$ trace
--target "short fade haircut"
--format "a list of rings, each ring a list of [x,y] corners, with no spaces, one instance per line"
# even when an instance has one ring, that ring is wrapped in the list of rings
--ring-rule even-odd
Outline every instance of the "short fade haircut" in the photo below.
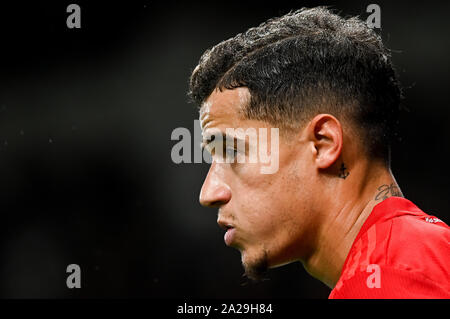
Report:
[[[247,87],[250,93],[250,100],[243,110],[244,118],[261,120],[284,129],[295,129],[300,127],[314,116],[321,113],[329,113],[341,120],[350,120],[356,130],[366,154],[369,158],[381,160],[390,167],[390,150],[391,142],[397,135],[398,118],[402,93],[391,59],[390,52],[383,44],[380,36],[357,17],[343,18],[324,7],[310,8],[303,8],[280,17],[274,18],[218,44],[205,52],[191,75],[189,95],[192,101],[200,106],[215,89],[233,89],[239,87]]]

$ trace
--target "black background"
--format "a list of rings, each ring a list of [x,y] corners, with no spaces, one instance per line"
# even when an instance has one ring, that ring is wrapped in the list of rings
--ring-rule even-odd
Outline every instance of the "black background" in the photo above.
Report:
[[[0,298],[141,297],[262,298],[268,297],[326,298],[330,291],[324,284],[309,276],[299,263],[271,270],[268,280],[257,284],[249,283],[243,278],[239,252],[224,246],[222,232],[216,224],[216,211],[200,207],[198,203],[199,191],[208,168],[207,164],[174,164],[171,160],[171,131],[178,127],[185,127],[192,131],[197,114],[196,106],[187,103],[186,91],[189,75],[205,49],[269,18],[306,6],[329,5],[346,15],[359,15],[366,20],[366,8],[370,1],[346,1],[334,2],[306,1],[177,3],[173,1],[73,1],[81,6],[81,29],[68,29],[66,24],[68,0],[57,3],[19,3],[0,6],[0,210],[1,217],[0,248]],[[382,36],[388,47],[395,51],[393,58],[406,91],[406,105],[410,111],[402,113],[401,130],[403,139],[394,146],[392,170],[404,194],[426,212],[439,217],[448,223],[450,219],[448,155],[449,137],[449,88],[450,24],[448,3],[427,1],[422,3],[377,1],[381,8]],[[82,288],[70,290],[66,286],[66,267],[74,262],[82,268]]]

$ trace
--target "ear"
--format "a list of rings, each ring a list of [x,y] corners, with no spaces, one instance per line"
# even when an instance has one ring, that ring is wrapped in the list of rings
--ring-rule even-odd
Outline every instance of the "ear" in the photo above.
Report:
[[[332,166],[337,161],[341,154],[343,142],[343,131],[340,122],[333,116],[329,114],[319,114],[313,118],[308,126],[308,139],[312,142],[315,159],[318,168],[322,169],[326,169]]]

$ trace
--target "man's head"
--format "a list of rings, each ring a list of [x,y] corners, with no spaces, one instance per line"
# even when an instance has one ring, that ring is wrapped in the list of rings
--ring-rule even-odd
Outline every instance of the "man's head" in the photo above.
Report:
[[[273,175],[260,174],[260,164],[213,162],[201,192],[200,200],[203,205],[220,208],[218,222],[223,226],[231,226],[235,229],[228,234],[227,243],[239,249],[248,275],[256,277],[260,270],[305,258],[310,254],[323,215],[323,192],[333,193],[347,175],[345,169],[360,161],[368,161],[389,167],[389,147],[395,132],[401,93],[388,51],[377,34],[357,18],[344,19],[323,8],[301,10],[273,19],[221,43],[204,53],[190,80],[190,96],[199,105],[203,134],[213,129],[225,132],[225,128],[279,128],[281,135],[279,147],[279,170]]]

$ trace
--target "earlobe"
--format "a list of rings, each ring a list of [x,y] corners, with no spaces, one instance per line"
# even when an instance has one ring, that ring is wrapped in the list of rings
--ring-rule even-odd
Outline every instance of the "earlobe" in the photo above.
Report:
[[[318,114],[310,123],[311,134],[310,136],[314,144],[316,151],[316,159],[317,167],[321,169],[326,169],[332,166],[337,161],[341,154],[343,143],[343,134],[341,125],[338,119],[329,114]]]

